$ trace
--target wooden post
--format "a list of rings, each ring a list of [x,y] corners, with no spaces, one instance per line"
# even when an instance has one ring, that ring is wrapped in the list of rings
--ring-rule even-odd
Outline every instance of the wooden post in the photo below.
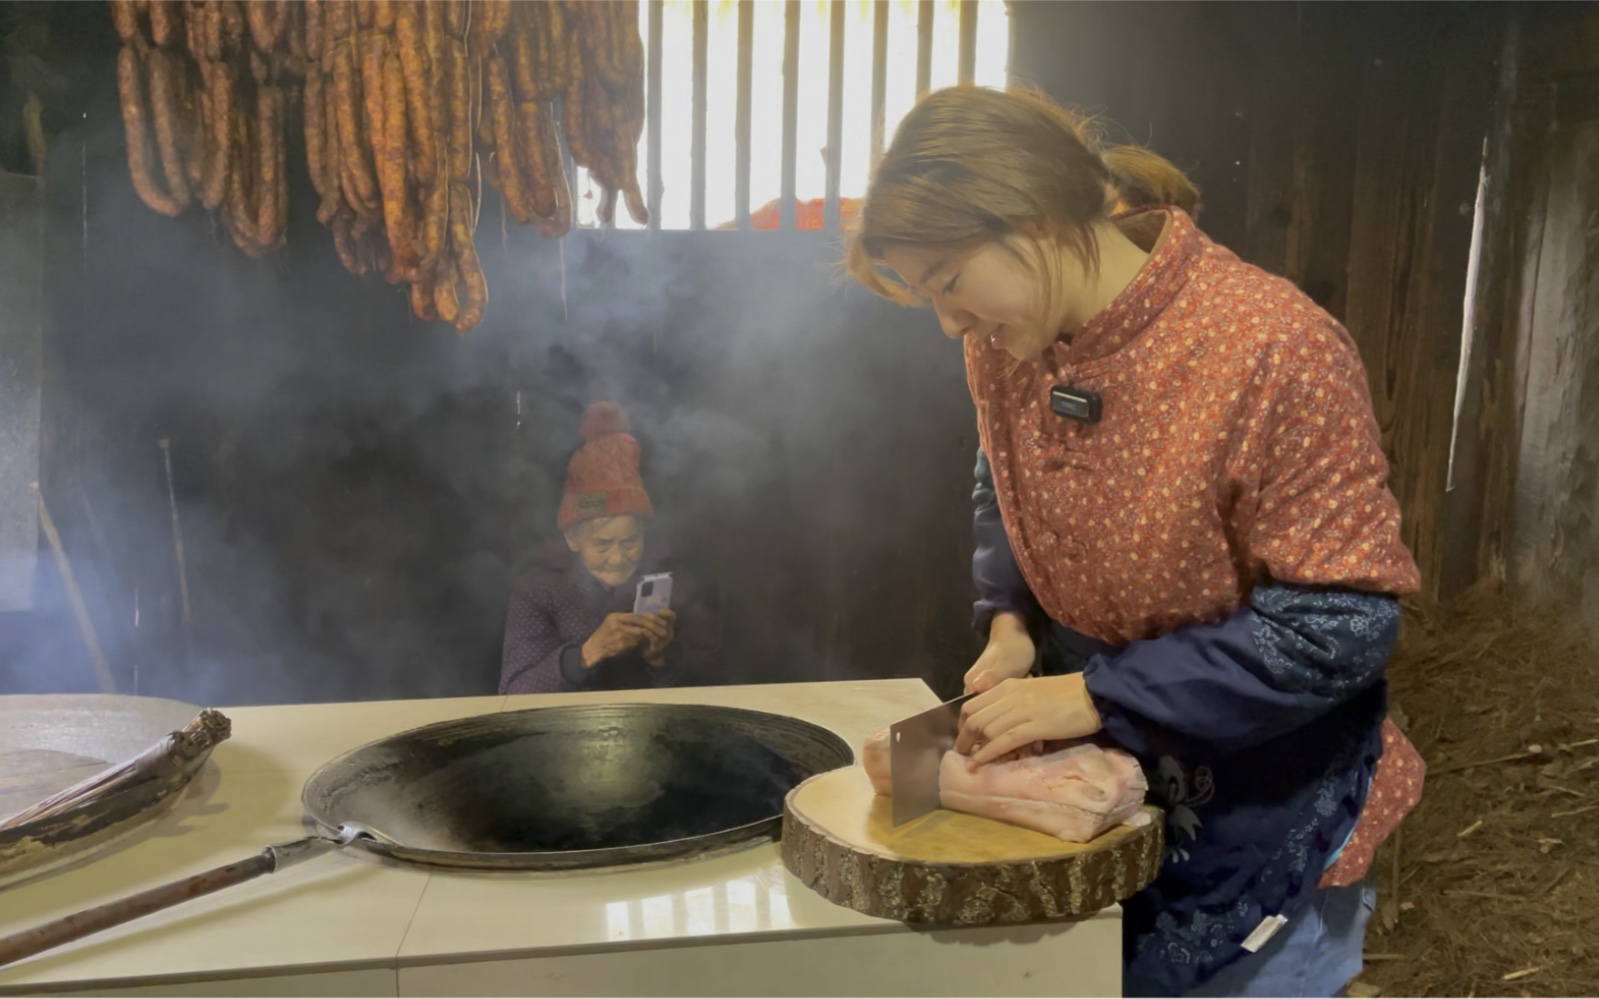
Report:
[[[960,0],[959,15],[958,60],[958,81],[963,84],[971,84],[975,78],[975,70],[978,10],[977,0]]]
[[[830,231],[838,230],[841,219],[840,200],[845,28],[845,4],[836,0],[830,4],[831,23],[830,42],[830,71],[829,75],[825,205],[825,228]]]
[[[920,0],[918,7],[918,41],[916,79],[916,95],[918,100],[930,90],[931,61],[935,8],[934,0]]]
[[[735,173],[735,224],[740,231],[750,228],[751,135],[753,38],[753,0],[739,0],[737,18],[738,42],[735,135],[736,156]]]
[[[785,22],[782,155],[782,180],[780,210],[780,228],[784,230],[796,229],[797,114],[800,17],[800,0],[785,0]]]
[[[873,5],[873,50],[871,108],[872,133],[871,164],[874,171],[888,141],[885,134],[886,76],[889,2],[880,2]]]
[[[661,227],[661,207],[664,191],[664,185],[661,174],[662,148],[662,123],[663,111],[662,96],[663,12],[664,0],[648,0],[648,15],[649,35],[647,49],[647,152],[649,230],[658,231]]]
[[[705,213],[706,185],[707,48],[708,44],[708,0],[694,0],[692,26],[692,81],[690,229],[703,230],[706,224]]]

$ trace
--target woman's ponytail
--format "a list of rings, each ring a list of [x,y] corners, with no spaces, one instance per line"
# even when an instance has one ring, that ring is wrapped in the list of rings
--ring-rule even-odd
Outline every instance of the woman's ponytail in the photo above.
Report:
[[[1036,89],[1020,87],[1002,91],[960,84],[925,96],[907,114],[877,166],[847,252],[847,268],[872,291],[898,301],[912,301],[910,293],[888,279],[879,268],[886,251],[895,245],[967,249],[1023,230],[1044,232],[1091,267],[1099,262],[1095,226],[1115,213],[1167,204],[1193,216],[1199,208],[1199,190],[1176,166],[1141,145],[1104,142],[1104,123],[1077,110],[1061,106]]]
[[[1175,206],[1191,216],[1197,216],[1200,205],[1200,192],[1189,178],[1172,163],[1145,147],[1134,145],[1115,145],[1101,150],[1101,157],[1107,168],[1122,210],[1129,210],[1158,205]]]

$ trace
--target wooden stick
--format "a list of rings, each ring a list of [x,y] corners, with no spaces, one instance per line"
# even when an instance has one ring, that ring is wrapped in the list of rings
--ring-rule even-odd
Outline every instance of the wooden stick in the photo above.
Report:
[[[271,873],[344,844],[348,841],[314,836],[287,844],[268,847],[255,856],[64,917],[0,939],[0,967],[176,905]]]
[[[169,500],[180,589],[181,603],[181,614],[186,640],[190,638],[190,632],[192,617],[183,538],[175,496],[175,489],[171,458],[170,439],[163,438],[158,442],[163,454],[169,494]]]
[[[1534,744],[1522,752],[1492,759],[1468,762],[1441,768],[1434,772],[1434,776],[1501,763],[1518,761],[1533,758],[1542,754],[1542,746]]]
[[[50,544],[82,637],[87,648],[102,690],[109,693],[115,693],[116,685],[81,593],[78,587],[65,549],[47,506],[42,490],[36,481],[31,486],[37,497],[41,525]]]
[[[1552,813],[1550,818],[1558,818],[1575,816],[1599,808],[1599,805],[1588,805],[1577,809]]]

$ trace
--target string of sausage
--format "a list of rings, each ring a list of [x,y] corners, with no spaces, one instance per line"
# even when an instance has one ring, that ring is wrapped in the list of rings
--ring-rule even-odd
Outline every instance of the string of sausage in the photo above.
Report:
[[[649,218],[637,182],[637,146],[644,122],[643,57],[636,2],[472,0],[295,0],[265,4],[240,0],[110,0],[112,21],[124,45],[118,59],[118,80],[133,187],[152,210],[176,217],[194,201],[217,214],[236,246],[255,257],[286,243],[289,192],[284,131],[296,102],[301,107],[308,174],[318,197],[317,219],[331,230],[340,261],[355,274],[382,273],[391,283],[408,285],[411,308],[423,320],[443,319],[464,333],[480,322],[487,305],[487,284],[474,244],[484,177],[501,194],[507,217],[557,239],[573,226],[574,201],[566,168],[568,156],[602,189],[599,217],[609,223],[619,196],[640,224]]]

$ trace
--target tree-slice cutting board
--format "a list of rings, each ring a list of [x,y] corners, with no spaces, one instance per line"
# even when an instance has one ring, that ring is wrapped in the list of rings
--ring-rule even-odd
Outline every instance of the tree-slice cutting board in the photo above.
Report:
[[[1144,806],[1153,821],[1142,827],[1119,826],[1086,843],[1073,843],[1008,823],[940,809],[897,827],[892,824],[890,798],[875,793],[863,766],[852,766],[814,776],[793,789],[786,798],[780,848],[785,866],[799,880],[829,900],[868,915],[909,922],[957,926],[1016,924],[1092,913],[1136,894],[1157,876],[1163,851],[1162,813],[1152,806]]]

